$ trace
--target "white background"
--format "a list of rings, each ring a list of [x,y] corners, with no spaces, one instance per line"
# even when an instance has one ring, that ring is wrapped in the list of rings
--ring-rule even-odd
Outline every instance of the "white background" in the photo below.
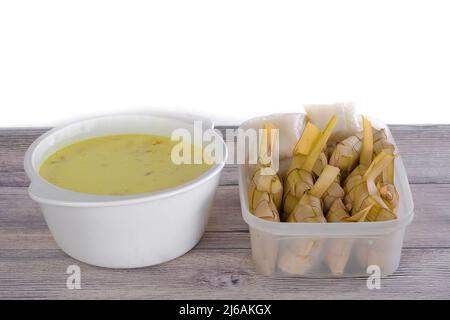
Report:
[[[450,123],[450,12],[447,1],[260,1],[154,1],[4,1],[0,0],[0,126],[36,126],[53,125],[80,117],[129,110],[144,110],[153,107],[209,115],[219,124],[236,123],[256,115],[285,111],[301,111],[303,103],[354,101],[360,111],[390,123]]]

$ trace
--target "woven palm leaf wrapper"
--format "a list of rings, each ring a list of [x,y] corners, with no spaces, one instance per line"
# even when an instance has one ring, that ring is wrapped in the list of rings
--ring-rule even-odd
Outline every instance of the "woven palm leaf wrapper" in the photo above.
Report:
[[[374,145],[373,140],[372,127],[368,119],[363,117],[363,143],[360,159],[360,163],[347,178],[344,184],[345,195],[344,202],[347,209],[352,215],[364,209],[369,206],[373,206],[369,212],[366,219],[368,221],[380,221],[396,219],[395,213],[390,210],[388,205],[382,198],[378,189],[375,183],[378,176],[384,172],[393,162],[394,156],[381,151],[372,162]]]
[[[353,247],[354,239],[328,239],[325,258],[327,265],[334,275],[342,275],[348,262]],[[341,199],[337,199],[330,208],[326,216],[327,222],[332,223],[339,223],[362,222],[365,220],[367,215],[371,208],[370,206],[352,216],[347,211]]]
[[[377,210],[381,213],[376,214],[376,211],[367,216],[367,220],[372,221],[379,221],[396,219],[396,214],[399,203],[399,196],[394,183],[394,176],[395,146],[388,141],[385,129],[377,130],[373,128],[373,151],[378,161],[384,159],[385,164],[381,174],[370,179],[375,181],[375,183],[369,183],[370,188],[378,191],[379,197],[375,198],[380,205]],[[393,241],[381,236],[380,238],[370,239],[360,242],[356,250],[357,257],[360,264],[364,269],[371,265],[376,265],[383,269],[385,263],[384,259],[387,252],[393,249],[392,246]],[[376,172],[373,176],[378,175]],[[385,155],[389,155],[388,159]]]
[[[335,202],[338,200],[342,200],[345,196],[345,192],[343,188],[341,186],[341,177],[340,170],[338,175],[330,186],[325,192],[322,197],[323,202],[323,206],[324,212],[328,212],[333,204]]]
[[[313,186],[315,178],[320,175],[327,163],[327,158],[323,151],[336,123],[336,117],[333,116],[328,123],[322,133],[314,124],[308,123],[302,135],[294,149],[293,153],[293,157],[285,178],[283,201],[284,204],[283,209],[284,215],[282,220],[286,221],[289,215],[291,214],[298,202],[307,191]]]
[[[393,148],[379,147],[386,146],[386,141],[382,143],[377,133],[374,136],[371,124],[367,119],[363,117],[363,138],[362,149],[360,157],[360,163],[347,178],[344,184],[344,189],[346,193],[344,200],[346,209],[353,215],[370,207],[366,217],[365,221],[384,221],[396,219],[396,206],[386,199],[381,195],[382,183],[389,182],[394,186],[393,179],[394,161]],[[384,238],[370,240],[359,241],[356,255],[362,267],[365,269],[368,265],[375,264],[383,269],[384,245],[386,243]],[[376,155],[373,160],[374,150]]]
[[[348,177],[345,187],[347,193],[346,200],[352,199],[351,209],[352,215],[353,215],[371,205],[371,209],[367,215],[366,221],[383,221],[397,219],[396,215],[381,197],[375,182],[376,177],[387,167],[394,157],[383,152],[382,152],[373,160],[371,165],[362,176],[353,176],[351,180]],[[350,206],[346,206],[347,210]]]
[[[314,144],[316,143],[320,136],[320,131],[316,126],[308,122],[300,138],[294,148],[291,162],[289,166],[285,177],[283,202],[284,204],[283,209],[284,215],[282,220],[285,221],[288,214],[290,214],[299,200],[305,192],[311,188],[314,182],[312,174],[301,169]]]
[[[266,123],[263,130],[260,143],[258,162],[252,174],[250,181],[248,195],[250,212],[251,211],[255,216],[268,221],[280,222],[279,211],[281,207],[283,192],[283,186],[280,178],[272,166],[271,156],[272,144],[272,130],[276,128],[270,123]]]
[[[383,129],[378,131],[374,130],[367,119],[363,117],[363,134],[359,166],[355,168],[345,181],[344,186],[346,193],[345,201],[347,210],[354,214],[360,210],[365,211],[369,208],[366,217],[366,221],[376,221],[396,219],[394,205],[390,206],[389,202],[384,200],[385,196],[381,195],[382,188],[390,188],[387,190],[392,191],[394,171],[394,156],[393,158],[394,149],[393,145],[388,143],[386,134]],[[368,239],[357,241],[356,256],[364,270],[371,264],[376,264],[383,268],[384,246],[385,240],[383,238],[375,240]],[[338,240],[337,242],[330,242],[327,254],[327,263],[333,272],[343,272],[346,261],[345,257],[352,249],[353,243]],[[373,154],[377,157],[372,161]],[[340,257],[335,253],[340,252]],[[398,195],[395,190],[393,193]],[[376,188],[374,182],[376,181]]]
[[[310,190],[306,191],[289,216],[287,221],[293,223],[299,222],[310,223],[326,223],[322,208],[322,202],[321,198],[325,192],[335,180],[339,173],[339,169],[328,164],[323,171],[319,178]],[[323,244],[323,239],[318,239],[305,238],[303,239],[287,239],[284,247],[279,256],[278,263],[278,268],[282,271],[289,274],[303,275],[311,270],[321,253]]]
[[[377,187],[383,200],[384,200],[389,207],[390,210],[396,213],[398,208],[399,202],[399,195],[396,189],[394,182],[394,164],[395,158],[391,162],[383,172],[376,180]],[[382,152],[390,155],[394,155],[395,151],[395,146],[388,141],[386,132],[384,128],[379,130],[375,130],[373,135],[374,139],[374,154],[377,155]]]
[[[346,179],[344,183],[345,196],[344,201],[347,211],[351,212],[354,204],[355,198],[355,194],[357,187],[363,184],[362,177],[369,167],[372,161],[373,153],[373,140],[372,127],[369,121],[363,116],[363,126],[362,149],[360,155],[359,164],[350,174]]]
[[[275,135],[274,125],[270,123],[266,123],[261,133],[258,162],[252,174],[249,185],[248,195],[250,211],[256,216],[264,220],[278,222],[280,221],[279,212],[281,206],[283,191],[281,180],[276,171],[272,168],[271,154],[275,141],[272,141],[272,136]],[[252,252],[255,260],[259,261],[258,266],[260,272],[267,275],[271,274],[275,268],[278,251],[277,243],[273,238],[272,234],[259,231],[251,232]]]
[[[331,185],[322,197],[323,203],[323,208],[325,212],[328,212],[333,204],[335,202],[338,200],[342,200],[345,196],[345,192],[343,188],[341,187],[340,183],[341,179],[339,174],[335,179]]]
[[[338,167],[341,171],[341,178],[344,180],[355,168],[358,164],[360,159],[360,155],[362,148],[362,135],[358,133],[347,138],[337,143],[332,152],[329,158],[329,164]],[[389,154],[394,154],[395,149],[394,145],[388,142],[385,128],[379,130],[373,129],[373,150],[375,155],[379,154],[382,150]]]
[[[361,151],[362,147],[362,136],[359,134],[348,137],[339,143],[338,142],[330,157],[329,164],[338,167],[341,171],[341,179],[345,180],[345,179],[354,169],[358,165]]]

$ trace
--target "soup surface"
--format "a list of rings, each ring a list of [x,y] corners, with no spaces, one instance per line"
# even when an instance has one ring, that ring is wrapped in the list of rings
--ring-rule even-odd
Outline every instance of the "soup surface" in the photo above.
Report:
[[[44,161],[39,170],[40,175],[51,183],[63,188],[78,192],[99,195],[131,195],[164,190],[187,182],[199,176],[212,166],[208,164],[176,164],[170,159],[173,146],[179,143],[164,136],[141,134],[126,134],[103,136],[81,141],[67,146],[55,152]],[[186,146],[192,150],[203,151],[191,144]]]

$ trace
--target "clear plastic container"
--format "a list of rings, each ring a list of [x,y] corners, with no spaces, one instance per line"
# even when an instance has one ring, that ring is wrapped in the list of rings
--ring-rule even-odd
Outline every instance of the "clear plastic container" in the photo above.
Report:
[[[239,182],[240,198],[243,218],[249,226],[253,259],[259,273],[270,276],[341,277],[368,276],[368,266],[378,266],[383,276],[391,274],[398,268],[406,226],[412,221],[414,214],[413,201],[406,172],[400,155],[395,160],[395,184],[400,196],[400,201],[396,220],[380,222],[334,223],[283,223],[266,221],[255,216],[249,211],[248,200],[249,165],[239,165]],[[385,128],[389,141],[395,145],[391,132],[386,125],[379,121],[370,119],[375,128]],[[241,127],[246,128],[244,123]]]

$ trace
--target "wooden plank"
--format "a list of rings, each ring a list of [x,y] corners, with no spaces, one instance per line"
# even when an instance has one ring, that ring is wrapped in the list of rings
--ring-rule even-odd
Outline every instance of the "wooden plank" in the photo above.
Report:
[[[194,250],[177,259],[158,266],[132,270],[114,270],[95,267],[74,261],[58,250],[50,249],[42,250],[0,250],[0,298],[59,299],[225,299],[421,299],[448,299],[450,272],[450,249],[408,249],[404,250],[400,267],[394,275],[381,280],[381,290],[367,290],[366,277],[341,279],[269,278],[256,273],[249,250]],[[66,285],[67,276],[66,268],[74,263],[81,267],[81,290],[67,290]]]
[[[407,170],[410,183],[450,183],[450,139],[450,125],[417,126],[405,125],[391,125],[390,127],[395,138]],[[26,150],[31,143],[41,134],[48,129],[2,129],[0,132],[0,186],[27,186],[29,182],[23,171],[23,157]],[[222,173],[221,184],[226,185],[237,184],[237,170],[235,165],[228,165]]]
[[[449,235],[450,225],[450,185],[436,184],[417,184],[411,186],[415,208],[414,210],[415,214],[413,222],[408,226],[404,242],[406,246],[418,248],[421,247],[450,247],[450,239]]]
[[[37,205],[28,196],[24,188],[4,188],[0,189],[0,248],[26,249],[31,247],[54,248],[56,247],[46,242],[54,242],[48,234],[47,227]],[[444,184],[438,184],[424,185],[411,185],[415,203],[415,215],[413,223],[408,227],[404,246],[411,248],[424,248],[431,247],[450,248],[450,238],[447,233],[450,228],[450,210],[449,203],[450,185]],[[220,186],[217,191],[212,214],[204,239],[199,244],[200,248],[216,249],[249,248],[248,227],[242,218],[237,186]]]
[[[424,125],[422,126],[391,126],[391,130],[405,165],[410,183],[450,183],[450,125]]]

